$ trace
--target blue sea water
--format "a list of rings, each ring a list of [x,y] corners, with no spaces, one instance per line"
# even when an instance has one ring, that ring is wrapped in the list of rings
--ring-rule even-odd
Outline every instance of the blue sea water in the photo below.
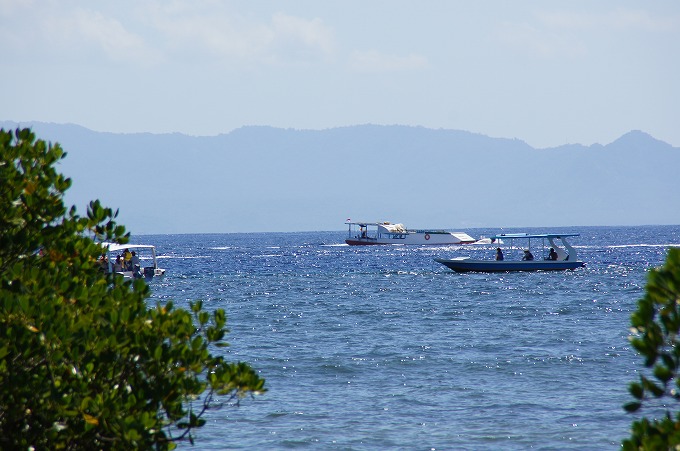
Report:
[[[505,232],[576,232],[582,235],[571,240],[587,267],[575,271],[489,274],[457,274],[434,262],[432,258],[468,255],[492,257],[495,246],[384,246],[352,247],[344,245],[345,232],[263,233],[139,236],[133,242],[155,244],[168,275],[152,282],[152,303],[172,300],[180,307],[200,298],[208,309],[223,308],[227,312],[230,347],[216,349],[232,361],[248,361],[266,380],[267,394],[207,413],[207,425],[198,432],[196,446],[182,445],[182,449],[402,449],[425,450],[472,449],[618,449],[635,417],[624,412],[621,405],[631,400],[626,388],[643,370],[642,359],[628,346],[629,318],[644,290],[648,270],[662,264],[669,246],[680,246],[680,226],[643,227],[583,227],[511,230]],[[493,235],[497,230],[465,230],[476,237]]]

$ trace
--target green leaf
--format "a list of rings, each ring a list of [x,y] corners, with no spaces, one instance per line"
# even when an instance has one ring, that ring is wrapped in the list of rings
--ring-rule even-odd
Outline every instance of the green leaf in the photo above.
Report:
[[[634,397],[638,400],[641,400],[644,396],[644,391],[642,387],[639,383],[631,383],[629,386],[629,391],[633,397]]]
[[[629,402],[624,405],[624,410],[625,408],[626,412],[631,413],[635,412],[640,409],[642,403],[638,402]]]
[[[210,316],[208,312],[202,311],[198,314],[199,322],[202,326],[203,325],[207,324],[209,322],[210,318]]]
[[[654,376],[661,381],[661,382],[666,383],[673,377],[673,373],[668,368],[658,365],[654,368]]]

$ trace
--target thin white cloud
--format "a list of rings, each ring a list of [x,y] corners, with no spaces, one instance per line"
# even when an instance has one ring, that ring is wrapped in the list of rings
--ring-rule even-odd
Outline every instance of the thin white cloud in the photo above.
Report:
[[[216,56],[244,58],[253,52],[257,53],[269,38],[254,27],[249,30],[241,24],[241,18],[237,15],[231,15],[219,8],[212,12],[201,7],[201,2],[193,10],[184,2],[158,3],[152,2],[145,7],[146,15],[155,40],[174,56],[183,55],[189,55],[190,59]]]
[[[270,64],[285,62],[325,60],[333,56],[334,46],[333,32],[318,18],[309,19],[277,13],[264,20],[243,16],[239,13],[215,6],[211,9],[181,7],[182,2],[176,2],[170,7],[158,4],[148,9],[151,25],[157,33],[156,39],[166,45],[169,53],[196,58],[212,57],[227,61],[236,60]]]
[[[3,51],[8,53],[15,52],[16,55],[24,55],[29,52],[36,41],[39,41],[38,37],[42,25],[39,14],[34,14],[34,5],[32,1],[28,0],[0,0],[0,40],[3,46]]]
[[[99,12],[83,9],[76,9],[68,20],[71,26],[68,30],[74,42],[82,41],[93,47],[102,51],[111,60],[115,62],[127,61],[145,64],[151,64],[158,61],[159,55],[147,45],[143,37],[126,28],[122,23],[112,17],[108,17]],[[57,26],[64,26],[63,22]]]
[[[506,23],[498,28],[496,35],[501,43],[519,53],[543,59],[559,58],[567,56],[572,58],[582,56],[587,53],[587,49],[584,43],[580,40],[579,36],[568,34],[558,33],[552,30],[526,23]]]
[[[592,39],[593,35],[609,35],[640,32],[649,33],[676,32],[680,27],[680,16],[663,17],[654,15],[648,11],[619,8],[600,13],[546,10],[535,12],[529,20],[522,22],[506,22],[496,31],[496,38],[505,46],[518,53],[546,59],[555,58],[580,58],[590,53],[589,43],[598,42]]]
[[[567,30],[600,29],[615,29],[619,31],[634,31],[657,32],[676,31],[680,25],[680,17],[652,15],[649,11],[618,8],[604,13],[584,13],[564,11],[542,11],[535,15],[544,26]]]
[[[273,47],[284,51],[283,56],[306,60],[325,59],[331,58],[334,52],[334,38],[332,30],[326,26],[322,20],[318,18],[308,20],[278,12],[272,17]]]
[[[143,37],[130,29],[121,21],[100,11],[87,8],[64,6],[57,2],[45,2],[40,4],[30,1],[22,1],[0,0],[0,15],[3,19],[0,35],[1,40],[12,45],[7,51],[13,51],[20,59],[27,58],[50,59],[61,61],[92,61],[104,59],[117,63],[152,64],[158,60],[158,54],[148,45]]]
[[[0,0],[0,17],[4,23],[0,30],[0,37],[4,43],[11,44],[18,55],[40,52],[43,56],[63,60],[91,62],[102,58],[117,63],[123,62],[144,65],[173,60],[230,64],[248,62],[256,64],[287,64],[301,62],[326,62],[333,59],[335,47],[333,30],[319,18],[305,18],[279,12],[266,15],[246,15],[234,10],[232,3],[208,0],[174,1],[143,0],[127,6],[113,7],[105,3],[71,3],[47,2],[37,5],[28,0]]]
[[[374,50],[368,51],[355,51],[350,54],[349,63],[350,68],[357,72],[388,72],[418,70],[428,67],[428,59],[422,55],[412,54],[405,56],[390,55],[384,54]]]
[[[34,4],[33,0],[0,0],[0,16],[8,16],[14,13],[19,10],[26,8]]]

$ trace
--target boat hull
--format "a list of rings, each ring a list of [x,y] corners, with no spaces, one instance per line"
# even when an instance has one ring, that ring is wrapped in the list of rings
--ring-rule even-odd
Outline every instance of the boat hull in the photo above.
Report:
[[[154,277],[161,277],[165,275],[165,269],[156,268],[150,267],[146,267],[142,268],[139,268],[135,271],[119,271],[115,274],[121,275],[127,279],[136,279],[140,278],[151,279]]]
[[[391,244],[414,245],[445,245],[466,244],[476,242],[473,238],[465,234],[441,233],[430,232],[428,233],[410,232],[402,234],[389,234],[386,238],[385,236],[376,238],[370,237],[355,237],[346,239],[345,243],[349,245],[387,245]]]
[[[544,260],[522,261],[495,261],[477,260],[466,258],[457,258],[455,259],[434,259],[439,263],[457,272],[503,272],[526,271],[556,271],[571,270],[585,266],[583,262],[579,261],[556,261]]]

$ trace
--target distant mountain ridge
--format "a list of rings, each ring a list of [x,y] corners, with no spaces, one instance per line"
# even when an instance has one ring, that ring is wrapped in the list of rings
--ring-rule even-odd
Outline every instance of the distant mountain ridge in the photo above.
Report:
[[[72,124],[18,123],[0,122],[2,129],[30,126],[41,139],[60,143],[68,153],[60,169],[74,181],[66,199],[82,211],[87,201],[98,197],[105,205],[121,209],[120,220],[134,233],[173,233],[257,231],[341,230],[346,218],[399,221],[412,228],[427,227],[462,229],[477,227],[679,224],[680,179],[676,173],[680,163],[680,150],[641,131],[630,131],[611,143],[589,145],[572,144],[539,150],[518,139],[493,138],[465,131],[405,126],[361,125],[320,130],[297,130],[250,126],[212,137],[144,133],[122,134],[97,132]]]

